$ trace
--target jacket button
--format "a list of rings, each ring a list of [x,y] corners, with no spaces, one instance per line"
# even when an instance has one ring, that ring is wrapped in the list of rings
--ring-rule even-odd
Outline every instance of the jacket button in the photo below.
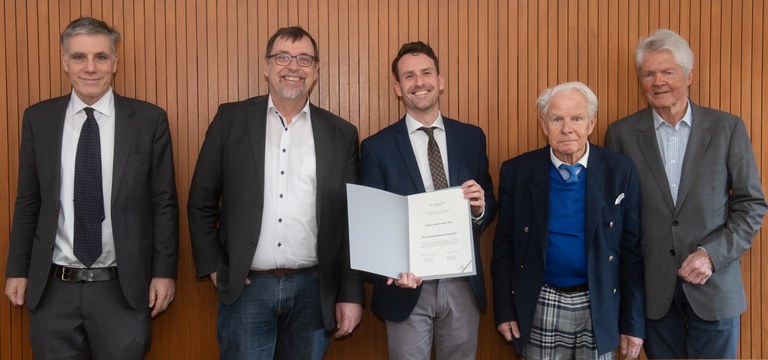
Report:
[[[612,294],[616,294],[617,293],[617,289],[615,287],[612,292],[614,293]]]
[[[610,262],[614,261],[614,257],[615,256],[611,255],[608,257],[608,261]]]
[[[527,233],[529,232],[529,227],[525,226],[523,229],[524,232]]]
[[[672,223],[673,226],[676,227],[679,225],[679,222],[676,220],[675,219]]]
[[[524,269],[524,265],[520,265],[520,269]]]
[[[670,249],[669,252],[669,253],[671,256],[675,256],[676,253],[674,249]]]
[[[612,221],[610,221],[608,225],[610,229],[611,228],[614,226],[614,222]]]

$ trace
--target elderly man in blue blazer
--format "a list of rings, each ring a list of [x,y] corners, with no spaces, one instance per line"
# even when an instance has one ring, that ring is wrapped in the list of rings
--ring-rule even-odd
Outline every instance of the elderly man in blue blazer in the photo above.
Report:
[[[637,173],[630,159],[589,143],[587,139],[596,124],[597,98],[586,85],[572,81],[544,90],[538,100],[539,121],[550,145],[503,162],[500,178],[500,216],[493,245],[494,310],[499,332],[527,359],[578,358],[613,359],[617,345],[628,360],[639,356],[645,329],[643,264],[640,251],[639,186]]]

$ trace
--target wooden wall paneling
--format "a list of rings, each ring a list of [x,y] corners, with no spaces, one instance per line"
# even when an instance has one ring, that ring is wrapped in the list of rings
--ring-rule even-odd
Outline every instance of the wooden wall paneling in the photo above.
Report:
[[[760,24],[757,34],[761,34],[761,39],[757,43],[756,50],[761,49],[755,52],[755,59],[759,62],[760,80],[755,81],[756,84],[760,82],[759,87],[760,91],[753,92],[753,100],[757,94],[755,102],[760,104],[754,107],[758,109],[756,113],[760,115],[758,118],[762,121],[768,113],[768,100],[766,100],[768,89],[768,34],[768,25],[764,22],[768,17],[768,2],[759,2],[754,11],[756,22]],[[760,306],[760,327],[753,330],[758,333],[756,338],[761,339],[761,352],[759,355],[766,356],[768,353],[768,341],[764,341],[768,336],[768,321],[765,320],[768,316],[768,297],[761,295],[768,293],[768,285],[764,279],[768,279],[768,267],[762,259],[768,258],[768,246],[763,246],[761,252],[760,261],[761,267],[759,272],[754,274],[761,279],[760,284],[761,289]],[[758,137],[762,140],[759,155],[763,189],[768,189],[768,167],[765,160],[768,156],[768,146],[765,146],[765,139],[768,139],[768,126],[762,126]],[[758,237],[762,244],[766,240],[765,231],[761,231],[761,233]]]
[[[9,232],[11,220],[11,203],[10,194],[15,190],[11,190],[10,158],[14,156],[16,150],[12,149],[10,141],[5,141],[4,145],[0,145],[0,230],[4,234]],[[10,303],[6,301],[0,305],[0,333],[5,334],[11,334],[14,329],[12,320],[14,312],[21,314],[21,310],[14,309]],[[16,342],[23,334],[15,336],[0,336],[0,358],[11,358],[12,350],[16,350],[21,348]],[[0,29],[4,29],[0,37],[0,48],[8,49],[8,35],[13,32],[8,31],[7,10],[7,5],[0,7],[1,16],[0,20]],[[3,51],[0,61],[0,81],[8,86],[9,71],[5,51]],[[9,94],[7,86],[0,86],[0,108],[6,112],[9,107]],[[0,126],[7,139],[16,138],[17,131],[11,131],[11,124],[16,122],[6,117],[6,122]],[[7,246],[0,246],[0,267],[5,268],[8,251]],[[5,278],[3,275],[0,279],[0,286],[5,289]],[[0,234],[0,239],[4,238]]]
[[[9,233],[16,188],[22,110],[34,102],[68,93],[71,86],[63,73],[58,36],[64,25],[84,14],[98,17],[117,27],[123,35],[114,87],[118,93],[154,102],[167,110],[173,141],[181,214],[179,275],[176,300],[170,309],[154,321],[153,347],[149,359],[184,358],[216,358],[218,351],[215,336],[217,297],[209,279],[195,280],[186,215],[186,199],[198,151],[218,104],[267,93],[263,53],[268,38],[278,27],[299,24],[315,36],[320,47],[320,78],[310,100],[341,115],[359,127],[361,139],[398,120],[405,111],[392,90],[390,63],[403,41],[424,40],[436,49],[447,85],[440,102],[443,114],[481,126],[486,131],[491,174],[496,182],[501,161],[547,143],[536,121],[535,99],[543,88],[572,79],[585,82],[597,93],[600,103],[598,126],[590,139],[601,145],[606,125],[646,105],[636,78],[633,50],[639,39],[661,27],[671,28],[690,41],[696,61],[691,98],[699,104],[733,112],[744,118],[762,175],[766,174],[764,139],[768,131],[761,121],[768,110],[768,38],[764,24],[768,14],[768,3],[754,0],[712,1],[670,0],[577,0],[503,1],[495,0],[361,1],[297,0],[281,1],[158,0],[152,1],[98,0],[36,1],[2,0],[0,26],[0,111],[5,119],[6,146],[0,146],[0,232]],[[749,307],[743,317],[739,357],[758,358],[767,356],[768,301],[761,295],[767,291],[768,266],[762,264],[768,252],[760,233],[742,262]],[[386,358],[385,325],[366,308],[362,325],[352,337],[332,341],[327,359]],[[31,359],[26,312],[5,302],[0,308],[0,359]],[[496,334],[492,309],[481,318],[479,359],[515,358],[511,348]],[[481,253],[488,271],[494,225],[481,239]],[[5,268],[7,237],[0,236],[0,268]]]

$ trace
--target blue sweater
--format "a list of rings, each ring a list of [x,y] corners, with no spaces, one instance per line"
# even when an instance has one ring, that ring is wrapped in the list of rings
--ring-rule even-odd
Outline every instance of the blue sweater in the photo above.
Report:
[[[585,211],[587,168],[582,169],[578,175],[579,183],[567,184],[555,166],[550,164],[549,222],[549,236],[545,266],[544,283],[560,287],[569,287],[587,283],[587,272],[585,230]]]

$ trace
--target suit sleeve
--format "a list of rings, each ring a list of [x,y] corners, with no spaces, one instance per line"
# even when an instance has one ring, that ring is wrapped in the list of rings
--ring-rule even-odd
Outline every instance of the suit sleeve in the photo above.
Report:
[[[217,271],[218,259],[221,253],[218,237],[218,224],[220,216],[219,200],[221,196],[222,180],[222,150],[223,152],[221,121],[221,107],[208,129],[199,155],[190,187],[188,201],[188,208],[189,226],[192,243],[192,250],[195,263],[197,277],[202,277]]]
[[[729,183],[731,184],[731,192],[729,200],[729,214],[724,227],[703,239],[700,244],[706,250],[713,262],[715,271],[719,268],[739,259],[745,251],[751,247],[754,236],[760,228],[766,211],[766,204],[756,163],[750,141],[743,122],[738,118],[731,133],[726,163]]]
[[[348,216],[346,212],[343,214],[344,220],[344,239],[342,239],[342,275],[337,302],[349,302],[363,304],[365,301],[365,295],[361,276],[358,271],[351,269],[349,242],[349,235]],[[350,138],[350,142],[347,153],[345,170],[346,174],[345,176],[347,183],[358,184],[359,145],[359,138],[356,130]],[[346,210],[346,197],[343,206]]]
[[[486,138],[482,130],[479,130],[480,134],[480,140],[477,163],[478,168],[477,181],[479,185],[483,188],[484,192],[485,207],[482,221],[478,222],[473,222],[473,227],[477,227],[476,231],[478,234],[481,232],[496,218],[497,208],[496,200],[494,195],[492,179],[488,169],[488,159],[486,149]]]
[[[640,216],[640,193],[639,176],[633,163],[630,162],[629,180],[625,194],[625,201],[622,224],[622,230],[620,250],[621,254],[620,274],[621,280],[620,329],[619,333],[641,338],[645,338],[645,294],[644,263],[642,257],[640,245],[640,231],[641,227]]]
[[[493,254],[491,266],[491,272],[493,283],[493,299],[495,320],[497,325],[505,322],[518,320],[513,299],[512,281],[514,249],[513,245],[512,230],[514,211],[514,195],[511,191],[514,187],[511,167],[508,162],[501,166],[499,189],[499,218],[493,243]]]
[[[20,147],[17,194],[16,200],[6,268],[6,277],[28,277],[32,247],[37,225],[41,205],[40,182],[38,176],[35,150],[34,135],[27,110],[23,117],[22,137]]]
[[[176,190],[171,138],[168,126],[168,120],[165,111],[162,111],[156,128],[153,145],[151,181],[153,221],[153,252],[152,277],[176,278],[178,255],[179,219],[177,194]]]

